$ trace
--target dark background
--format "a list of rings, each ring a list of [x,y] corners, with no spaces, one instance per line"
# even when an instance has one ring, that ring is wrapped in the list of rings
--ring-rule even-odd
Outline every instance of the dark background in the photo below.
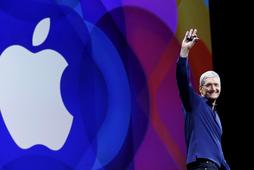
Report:
[[[209,4],[210,8],[210,14],[211,26],[213,62],[215,71],[220,74],[222,86],[222,92],[218,104],[218,112],[221,118],[223,129],[223,134],[222,141],[225,158],[230,165],[232,170],[241,170],[254,169],[253,139],[254,135],[253,130],[254,124],[253,117],[254,113],[253,109],[254,105],[253,93],[254,87],[254,70],[253,60],[254,56],[254,46],[253,38],[254,32],[253,28],[254,20],[251,16],[254,9],[250,9],[252,6],[244,1],[237,1],[235,2],[219,0],[210,0]]]

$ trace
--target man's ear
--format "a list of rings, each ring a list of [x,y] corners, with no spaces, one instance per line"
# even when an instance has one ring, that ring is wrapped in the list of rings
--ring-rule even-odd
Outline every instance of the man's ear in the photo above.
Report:
[[[202,96],[203,96],[202,91],[202,86],[199,86],[199,91],[201,95]]]

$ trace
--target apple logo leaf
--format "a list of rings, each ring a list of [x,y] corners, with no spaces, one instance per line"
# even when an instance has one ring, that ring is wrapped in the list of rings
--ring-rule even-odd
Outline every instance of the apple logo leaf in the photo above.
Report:
[[[46,39],[48,35],[50,27],[50,18],[45,18],[42,20],[37,24],[33,33],[33,41],[32,39],[33,46],[38,46],[43,43]]]

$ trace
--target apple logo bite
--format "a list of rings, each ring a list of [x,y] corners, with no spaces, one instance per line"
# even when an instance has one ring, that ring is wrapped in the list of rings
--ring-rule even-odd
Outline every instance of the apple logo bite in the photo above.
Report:
[[[0,56],[0,108],[4,122],[12,138],[19,147],[23,149],[27,149],[35,145],[43,145],[52,150],[56,151],[62,148],[65,143],[71,128],[73,120],[73,116],[69,113],[64,104],[61,95],[61,88],[60,90],[61,78],[63,73],[68,64],[61,54],[51,49],[47,49],[34,53],[19,45],[12,45],[5,49]],[[48,35],[50,27],[50,18],[45,18],[38,23],[34,31],[32,40],[33,46],[39,46],[45,41]]]

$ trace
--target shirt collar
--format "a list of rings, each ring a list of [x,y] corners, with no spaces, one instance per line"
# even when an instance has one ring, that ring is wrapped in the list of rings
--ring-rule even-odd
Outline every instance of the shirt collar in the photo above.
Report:
[[[209,101],[206,97],[202,96],[201,97],[205,103],[207,103],[208,106],[212,108],[213,106],[211,102],[209,102]],[[215,104],[214,108],[214,112],[215,110],[216,112],[217,104]]]

